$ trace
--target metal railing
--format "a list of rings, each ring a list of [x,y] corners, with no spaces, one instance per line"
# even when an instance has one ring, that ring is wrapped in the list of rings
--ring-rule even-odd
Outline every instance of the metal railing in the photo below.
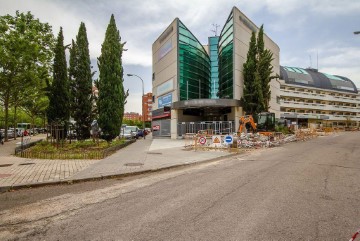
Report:
[[[178,129],[178,136],[184,137],[186,134],[193,133],[197,133],[200,131],[204,131],[211,132],[211,134],[216,135],[221,134],[219,135],[230,134],[236,132],[235,128],[235,124],[234,121],[201,121],[199,122],[180,122],[179,121],[177,131]]]

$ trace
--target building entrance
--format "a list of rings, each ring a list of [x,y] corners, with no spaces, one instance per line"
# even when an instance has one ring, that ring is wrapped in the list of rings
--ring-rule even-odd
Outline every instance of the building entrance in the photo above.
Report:
[[[184,137],[186,133],[187,134],[195,134],[201,131],[205,131],[209,134],[221,134],[219,135],[230,134],[236,132],[235,127],[235,125],[234,121],[201,121],[199,122],[182,122],[178,123],[178,127],[177,128],[179,137]]]

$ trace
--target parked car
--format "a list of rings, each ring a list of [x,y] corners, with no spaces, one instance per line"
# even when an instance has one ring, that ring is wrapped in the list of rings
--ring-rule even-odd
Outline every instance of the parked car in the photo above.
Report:
[[[43,133],[47,133],[47,129],[45,128],[38,128],[38,133],[41,133],[39,134]]]
[[[12,130],[8,130],[7,132],[7,136],[10,140],[11,139],[15,137],[15,132]]]
[[[68,130],[67,137],[69,139],[76,139],[77,138],[77,134],[76,130],[71,129],[73,130]]]
[[[139,129],[137,133],[137,138],[142,137],[143,139],[144,135],[146,136],[147,133],[145,133],[147,132],[142,129]]]
[[[121,128],[119,137],[122,138],[129,139],[136,138],[136,139],[138,138],[137,134],[139,129],[137,126],[127,126],[122,128]]]

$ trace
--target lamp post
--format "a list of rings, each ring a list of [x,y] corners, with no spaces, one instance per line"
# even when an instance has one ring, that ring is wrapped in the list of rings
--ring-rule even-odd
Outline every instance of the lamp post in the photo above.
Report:
[[[143,79],[139,76],[134,74],[128,74],[126,75],[131,77],[132,76],[138,77],[142,82],[142,100],[141,98],[142,102],[141,100],[142,106],[142,120],[143,132],[145,131],[145,127],[144,114],[143,105],[142,101],[143,103],[144,89],[144,83]]]

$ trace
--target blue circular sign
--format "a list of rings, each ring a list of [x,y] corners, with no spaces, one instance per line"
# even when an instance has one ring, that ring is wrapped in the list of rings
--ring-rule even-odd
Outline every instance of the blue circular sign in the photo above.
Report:
[[[229,135],[225,137],[225,142],[228,143],[232,143],[233,141],[233,137]]]

